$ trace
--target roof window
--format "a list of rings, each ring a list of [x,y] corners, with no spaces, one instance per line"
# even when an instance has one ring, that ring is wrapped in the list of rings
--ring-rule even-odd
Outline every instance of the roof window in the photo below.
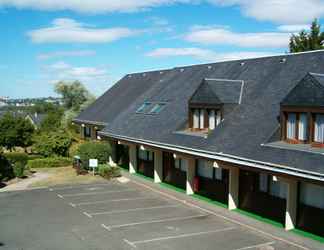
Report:
[[[149,113],[152,114],[156,114],[160,113],[163,108],[165,105],[165,103],[157,103],[157,105],[156,103],[152,109],[151,109]]]
[[[144,113],[148,108],[151,104],[150,102],[144,102],[136,111],[136,113]]]

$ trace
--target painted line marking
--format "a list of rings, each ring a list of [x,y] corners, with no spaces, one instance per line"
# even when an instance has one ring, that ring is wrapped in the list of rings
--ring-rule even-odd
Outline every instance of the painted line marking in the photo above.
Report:
[[[136,245],[126,239],[124,239],[122,240],[133,248],[136,248]]]
[[[91,195],[105,194],[110,193],[118,193],[123,192],[136,191],[138,190],[130,189],[126,189],[124,190],[116,190],[112,191],[96,192],[88,192],[84,193],[70,194],[63,194],[60,196],[67,197],[84,196]]]
[[[132,180],[132,182],[147,189],[159,194],[187,205],[187,206],[198,209],[205,212],[233,223],[249,229],[253,231],[271,238],[299,248],[302,249],[307,250],[311,250],[308,248],[298,244],[282,238],[263,231],[258,229],[254,227],[240,222],[222,215],[216,213],[210,210],[206,209],[187,201],[179,199],[178,198],[174,196],[155,189],[151,187],[141,183],[134,180]]]
[[[157,209],[167,208],[178,207],[182,205],[166,205],[164,206],[156,206],[150,207],[138,208],[123,210],[114,210],[105,212],[89,213],[89,215],[93,216],[100,215],[109,214],[124,213],[136,211],[148,210]]]
[[[110,227],[105,225],[106,224],[102,224],[100,225],[108,231],[111,231],[111,228]]]
[[[85,202],[74,204],[76,206],[83,206],[95,204],[101,204],[113,202],[131,201],[138,200],[152,199],[156,199],[158,197],[143,197],[139,198],[131,198],[115,199],[99,201],[89,202]]]
[[[115,228],[119,228],[133,226],[147,224],[161,223],[165,222],[176,221],[192,219],[206,217],[209,215],[196,215],[196,216],[178,217],[171,218],[167,219],[155,220],[144,221],[132,223],[116,225],[113,225],[109,226],[110,229]]]
[[[92,215],[86,212],[83,212],[83,214],[90,218],[92,218]]]
[[[57,195],[58,197],[62,199],[64,198],[62,195],[58,194]]]
[[[52,191],[50,192],[54,191],[51,187],[49,190],[50,191]]]
[[[162,241],[176,239],[185,238],[190,237],[203,235],[216,233],[228,231],[236,229],[236,227],[230,227],[226,228],[217,230],[209,231],[205,231],[201,232],[184,234],[173,236],[162,237],[145,240],[129,242],[132,244],[136,246],[138,244],[142,244],[154,242],[158,241]]]
[[[68,204],[75,208],[77,206],[73,203],[70,203]]]
[[[117,183],[110,183],[94,184],[79,185],[73,186],[60,187],[54,188],[56,187],[49,188],[50,191],[58,191],[65,190],[76,189],[80,188],[78,189],[86,188],[106,186],[117,186],[121,187],[125,185],[120,185],[122,184],[115,182]]]
[[[277,242],[273,241],[271,242],[269,242],[256,245],[244,247],[243,248],[235,249],[236,250],[243,250],[255,248],[260,248],[266,246],[272,245],[273,244]]]

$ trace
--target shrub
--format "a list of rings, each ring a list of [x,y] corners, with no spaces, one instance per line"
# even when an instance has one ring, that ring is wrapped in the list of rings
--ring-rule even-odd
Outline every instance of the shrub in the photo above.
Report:
[[[13,171],[15,176],[19,178],[21,178],[24,176],[25,166],[27,165],[22,162],[16,162],[13,166]]]
[[[42,133],[35,138],[35,143],[33,147],[33,150],[37,152],[39,154],[45,157],[62,156],[67,156],[69,148],[72,142],[72,140],[70,136],[64,131],[60,131],[56,132]]]
[[[67,166],[72,165],[72,160],[71,158],[61,157],[54,157],[52,158],[47,158],[39,159],[29,160],[27,166],[30,168],[48,168],[63,167]]]
[[[96,142],[88,142],[79,146],[77,153],[79,156],[81,160],[81,162],[84,168],[88,168],[89,163],[89,159],[98,159],[98,164],[103,164],[107,163],[111,154],[111,149],[109,144],[108,143]]]
[[[21,164],[26,165],[29,157],[28,156],[26,153],[13,152],[11,153],[5,153],[4,156],[10,163],[14,165],[19,162],[19,163],[23,163]]]
[[[7,180],[13,178],[14,178],[14,174],[12,166],[9,162],[4,156],[5,155],[0,154],[0,180]]]
[[[120,169],[117,167],[112,167],[106,164],[102,164],[98,166],[98,171],[99,175],[103,177],[104,178],[109,179],[114,178],[122,176],[121,175]]]

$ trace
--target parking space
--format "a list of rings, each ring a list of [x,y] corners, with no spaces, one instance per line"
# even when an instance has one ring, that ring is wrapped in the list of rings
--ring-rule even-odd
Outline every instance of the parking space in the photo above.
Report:
[[[123,249],[198,249],[207,250],[212,249],[231,250],[256,249],[261,250],[288,249],[308,249],[302,246],[283,240],[245,226],[241,223],[223,217],[182,201],[165,196],[160,192],[154,192],[142,185],[138,185],[134,183],[122,184],[116,182],[105,185],[85,185],[76,187],[54,188],[49,191],[55,193],[59,202],[66,204],[95,224],[103,230],[107,236],[118,240]]]

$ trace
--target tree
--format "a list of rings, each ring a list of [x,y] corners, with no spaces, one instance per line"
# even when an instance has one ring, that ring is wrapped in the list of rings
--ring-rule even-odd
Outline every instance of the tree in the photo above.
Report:
[[[27,147],[32,145],[32,139],[34,131],[34,126],[28,120],[23,117],[18,115],[14,115],[11,113],[6,113],[2,119],[0,119],[0,145],[6,148],[11,151],[15,147],[22,147],[26,149]]]
[[[300,31],[298,35],[293,35],[291,36],[289,44],[290,52],[295,52],[293,53],[299,52],[315,50],[324,49],[324,32],[321,32],[321,27],[317,19],[316,19],[312,22],[309,33],[305,30]]]
[[[63,99],[63,102],[66,109],[71,109],[76,112],[80,111],[82,104],[94,99],[93,95],[89,92],[81,82],[77,81],[70,82],[60,81],[55,86],[55,92],[61,95]]]
[[[40,125],[40,131],[43,132],[48,132],[55,131],[61,128],[62,122],[62,118],[64,113],[62,110],[58,110],[55,112],[51,112],[47,114],[43,120]]]

